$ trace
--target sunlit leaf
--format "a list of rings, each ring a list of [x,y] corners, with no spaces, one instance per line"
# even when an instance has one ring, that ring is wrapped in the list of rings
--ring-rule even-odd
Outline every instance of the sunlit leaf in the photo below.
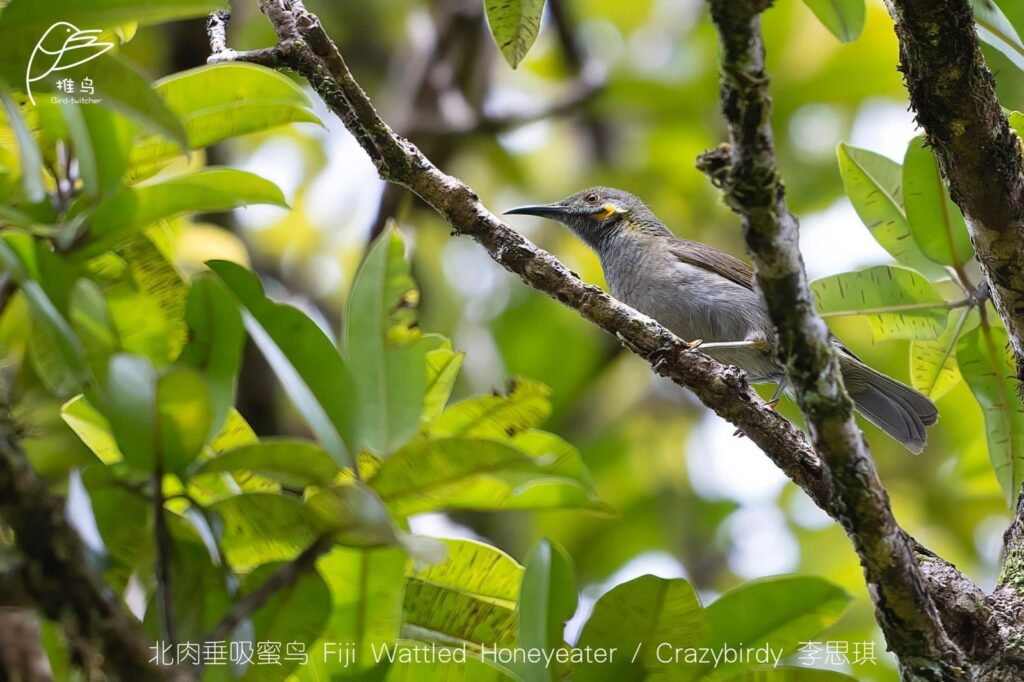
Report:
[[[903,191],[907,217],[914,240],[925,255],[939,264],[960,267],[972,258],[973,249],[963,216],[958,207],[950,199],[934,153],[924,144],[924,138],[920,136],[911,141],[904,160],[903,171]]]
[[[1002,327],[983,322],[979,327],[962,336],[957,344],[957,361],[960,371],[983,411],[989,458],[1009,504],[1014,500],[1024,481],[1024,414],[1017,390],[1015,364],[1008,348],[1008,336]]]
[[[514,646],[517,622],[515,610],[524,569],[509,556],[490,546],[471,541],[447,540],[448,555],[443,563],[410,572],[405,590],[402,633],[403,638],[436,643],[443,646],[458,646],[464,643],[469,649],[479,652],[482,644]]]
[[[826,28],[842,42],[849,42],[855,40],[863,30],[865,19],[865,0],[804,0],[805,4],[810,8]]]
[[[902,166],[882,155],[842,143],[837,148],[837,156],[846,194],[857,213],[876,240],[900,264],[919,271],[933,279],[947,277],[946,273],[922,253],[913,239],[903,205],[902,178]]]
[[[427,368],[427,387],[424,398],[422,417],[423,421],[429,421],[440,415],[447,403],[464,359],[464,353],[453,351],[450,341],[444,340],[440,346],[426,354]]]
[[[264,563],[279,561],[290,561],[315,541],[319,533],[319,527],[312,513],[296,498],[273,493],[250,493],[225,498],[210,505],[209,510],[222,520],[224,529],[221,545],[228,561],[235,570],[244,572]]]
[[[914,340],[911,344],[911,377],[913,387],[934,401],[939,399],[960,382],[961,376],[956,357],[957,342],[962,332],[969,330],[977,324],[977,312],[969,309],[951,311],[947,327],[939,337],[933,340]]]
[[[472,397],[450,406],[428,426],[428,431],[433,436],[493,437],[504,438],[538,425],[544,421],[550,413],[549,390],[546,386],[530,379],[519,378],[511,380],[505,393],[496,393]]]
[[[586,481],[565,474],[557,460],[551,457],[534,458],[510,445],[498,441],[467,438],[438,438],[430,441],[414,441],[401,449],[388,459],[368,482],[396,514],[404,516],[428,511],[448,509],[513,509],[567,507],[581,507],[605,511],[605,506],[594,495]]]
[[[65,403],[61,409],[61,416],[65,422],[95,455],[105,464],[111,464],[121,461],[123,457],[114,438],[110,425],[106,418],[92,406],[84,396],[79,395]]]
[[[374,652],[379,653],[382,646],[393,645],[399,635],[401,621],[404,575],[409,558],[399,549],[360,550],[344,548],[337,548],[317,561],[317,567],[330,588],[332,610],[322,641],[313,647],[314,651],[328,643],[334,648],[323,648],[324,656],[311,657],[310,664],[297,671],[300,680],[319,680],[330,679],[332,674],[352,673],[371,668],[375,662]],[[344,655],[348,652],[353,654],[351,665],[346,668]]]
[[[507,63],[514,69],[518,66],[536,40],[540,27],[545,0],[484,0],[485,8],[489,26],[493,37]]]
[[[875,338],[934,339],[942,333],[947,321],[948,307],[936,288],[925,277],[910,269],[893,266],[877,266],[867,269],[843,273],[815,280],[811,284],[819,312],[826,318],[841,316],[860,315],[868,318]]]
[[[199,149],[229,138],[296,122],[320,122],[311,109],[310,99],[295,82],[274,70],[252,64],[232,63],[204,66],[174,74],[155,83],[154,88],[163,98],[167,106],[182,120],[187,136],[187,149]],[[134,168],[156,168],[158,163],[183,152],[181,145],[151,135],[140,140],[131,151],[131,162]]]

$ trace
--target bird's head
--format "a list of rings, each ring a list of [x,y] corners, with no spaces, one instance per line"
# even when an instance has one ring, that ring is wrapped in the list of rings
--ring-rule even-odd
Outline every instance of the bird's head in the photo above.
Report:
[[[622,231],[647,231],[652,229],[665,230],[642,201],[631,193],[618,189],[603,187],[592,187],[550,204],[522,206],[506,211],[505,215],[533,215],[555,220],[568,227],[587,243],[596,248],[606,243],[608,238]]]

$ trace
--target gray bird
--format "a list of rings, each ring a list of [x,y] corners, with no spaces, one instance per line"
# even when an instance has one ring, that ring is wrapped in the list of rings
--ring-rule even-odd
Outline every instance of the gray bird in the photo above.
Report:
[[[785,369],[776,359],[774,328],[760,293],[755,289],[752,266],[708,245],[676,237],[637,196],[617,189],[594,186],[553,204],[524,206],[510,210],[505,214],[528,214],[553,219],[567,226],[597,253],[613,296],[660,322],[683,340],[702,340],[701,350],[723,363],[735,365],[746,371],[752,383],[779,383],[773,405],[785,387]],[[928,397],[864,364],[835,339],[844,383],[859,413],[917,455],[926,444],[926,427],[937,422],[937,409]]]

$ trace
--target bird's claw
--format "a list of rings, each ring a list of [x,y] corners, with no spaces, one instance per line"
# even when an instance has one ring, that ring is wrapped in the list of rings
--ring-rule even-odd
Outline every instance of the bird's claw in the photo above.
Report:
[[[688,348],[692,350],[697,349],[704,344],[704,339],[697,339],[687,342]]]

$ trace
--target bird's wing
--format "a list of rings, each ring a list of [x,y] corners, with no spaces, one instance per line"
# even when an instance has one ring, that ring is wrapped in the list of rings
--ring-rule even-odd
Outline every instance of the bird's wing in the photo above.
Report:
[[[753,290],[753,269],[749,264],[724,252],[707,245],[687,240],[676,239],[672,241],[669,248],[671,253],[677,257],[680,261],[709,271],[735,283],[745,288]]]

